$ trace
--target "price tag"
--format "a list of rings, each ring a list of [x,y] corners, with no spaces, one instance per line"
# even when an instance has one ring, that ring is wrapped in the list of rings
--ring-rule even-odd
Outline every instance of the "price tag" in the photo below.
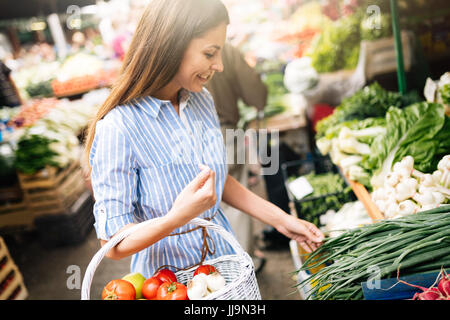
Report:
[[[290,190],[293,194],[297,200],[300,200],[314,191],[313,188],[305,177],[299,177],[288,184],[288,186]]]

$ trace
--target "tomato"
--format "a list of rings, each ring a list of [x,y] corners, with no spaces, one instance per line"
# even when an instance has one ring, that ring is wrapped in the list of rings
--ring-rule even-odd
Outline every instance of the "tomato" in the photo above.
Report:
[[[187,290],[186,286],[180,283],[176,282],[164,282],[158,289],[156,299],[159,300],[188,300]]]
[[[120,279],[116,279],[109,282],[104,288],[102,292],[102,300],[135,300],[136,296],[136,291],[133,285],[129,282],[125,280]]]
[[[194,276],[196,276],[198,274],[203,273],[207,275],[211,274],[217,271],[217,270],[214,266],[210,265],[200,265],[195,271],[193,275]]]
[[[157,291],[163,282],[159,278],[153,277],[152,277],[145,280],[142,287],[142,294],[145,299],[152,299],[156,297]]]
[[[167,269],[162,269],[154,274],[153,277],[155,277],[159,279],[163,282],[177,282],[177,280],[176,276],[171,270]]]

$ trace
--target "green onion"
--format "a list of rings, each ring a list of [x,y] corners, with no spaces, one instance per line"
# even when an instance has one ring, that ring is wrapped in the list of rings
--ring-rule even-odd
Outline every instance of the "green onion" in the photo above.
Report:
[[[321,246],[306,259],[302,267],[297,272],[314,268],[327,263],[327,265],[297,285],[303,287],[307,284],[315,283],[308,295],[307,299],[331,299],[335,300],[346,299],[363,299],[361,283],[368,280],[373,275],[367,271],[372,267],[378,267],[379,271],[377,275],[380,279],[396,276],[398,270],[404,275],[450,267],[450,205],[446,205],[437,208],[393,220],[385,220],[355,229],[349,230],[335,238],[326,238]]]

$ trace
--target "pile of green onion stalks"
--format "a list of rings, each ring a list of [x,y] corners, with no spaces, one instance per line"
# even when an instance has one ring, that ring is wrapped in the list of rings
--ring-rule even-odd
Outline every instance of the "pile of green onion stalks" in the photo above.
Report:
[[[303,265],[297,272],[309,270],[324,264],[324,267],[296,285],[304,288],[309,283],[312,289],[308,293],[307,299],[324,300],[359,300],[364,298],[361,283],[375,279],[384,279],[426,272],[438,272],[443,268],[450,267],[450,205],[444,205],[437,208],[392,220],[385,220],[348,231],[335,238],[326,237],[322,246],[308,256]],[[377,270],[375,276],[373,270]]]

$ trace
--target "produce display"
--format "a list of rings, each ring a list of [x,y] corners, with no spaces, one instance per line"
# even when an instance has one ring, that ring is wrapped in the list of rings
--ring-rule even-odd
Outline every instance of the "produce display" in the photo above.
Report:
[[[10,143],[14,153],[14,168],[23,173],[32,174],[48,166],[63,168],[73,161],[77,161],[80,157],[80,143],[78,136],[87,125],[90,119],[109,93],[109,89],[104,88],[93,91],[84,95],[81,99],[72,101],[65,99],[48,98],[31,100],[23,106],[4,112],[10,117],[7,121],[8,127],[13,131]],[[0,158],[4,158],[0,153]]]
[[[382,187],[387,174],[391,171],[393,164],[408,156],[412,156],[414,160],[414,168],[424,173],[431,173],[436,167],[439,160],[450,152],[450,131],[449,116],[445,115],[443,104],[428,102],[415,102],[417,97],[411,95],[403,97],[398,94],[386,91],[376,83],[362,89],[354,95],[344,100],[340,106],[336,108],[333,114],[319,121],[317,125],[316,145],[323,155],[329,154],[333,162],[340,167],[350,179],[361,183],[370,190]]]
[[[425,102],[419,102],[402,109],[391,107],[386,114],[386,130],[385,134],[380,135],[375,138],[371,146],[370,154],[361,163],[364,168],[372,173],[371,184],[373,188],[382,187],[385,178],[390,171],[394,163],[399,162],[404,156],[412,156],[414,159],[414,168],[422,172],[427,173],[432,172],[436,167],[437,162],[445,155],[449,153],[450,147],[450,141],[447,139],[449,134],[448,129],[448,118],[444,113],[444,107],[440,104]]]
[[[266,106],[264,108],[264,118],[269,118],[273,116],[284,112],[291,108],[291,103],[288,92],[283,83],[284,75],[280,72],[271,72],[263,75],[262,80],[266,85],[268,90],[268,94]],[[242,100],[238,100],[238,105],[240,116],[238,124],[237,123],[238,128],[245,128],[249,123],[257,118],[257,112],[256,108],[247,106]]]
[[[335,300],[346,299],[364,299],[361,284],[374,275],[369,271],[377,267],[377,279],[383,279],[393,277],[399,273],[403,275],[408,275],[423,272],[439,271],[450,266],[450,205],[443,205],[438,208],[391,220],[385,220],[347,231],[335,238],[326,238],[321,246],[307,258],[300,270],[307,270],[326,263],[327,265],[298,284],[303,287],[308,283],[314,284],[307,298],[320,300],[331,299]]]
[[[199,300],[206,297],[210,293],[220,290],[226,286],[226,280],[213,265],[204,264],[196,268],[192,275],[192,279],[188,280],[186,284],[180,283],[175,273],[170,270],[165,268],[158,271],[151,277],[146,279],[141,273],[131,273],[120,279],[111,280],[103,289],[102,294],[102,300]]]
[[[113,60],[104,60],[92,54],[80,51],[63,59],[50,62],[41,62],[35,65],[27,66],[13,72],[12,76],[18,88],[22,98],[25,100],[32,98],[62,97],[82,93],[102,87],[110,86],[117,77],[120,66],[120,62]]]
[[[323,119],[318,122],[316,128],[317,133],[316,137],[321,138],[328,135],[328,130],[335,130],[334,126],[346,121],[355,120],[363,120],[367,118],[373,118],[384,117],[386,113],[391,106],[401,108],[413,102],[416,102],[414,97],[408,96],[405,97],[395,92],[391,92],[384,89],[376,82],[363,88],[350,97],[344,99],[341,103],[330,116]]]
[[[340,14],[337,8],[337,4],[334,5],[328,4],[325,11],[330,20],[325,20],[322,32],[316,36],[306,54],[312,58],[313,67],[320,73],[331,72],[346,69],[354,69],[357,65],[360,52],[360,41],[367,40],[371,41],[392,36],[391,18],[389,14],[384,13],[368,15],[365,10],[368,6],[359,6],[355,3],[354,5],[348,5],[341,10],[345,14]]]
[[[373,222],[363,205],[361,201],[346,202],[337,212],[334,210],[329,210],[324,214],[320,216],[320,223],[323,227],[321,228],[324,233],[328,234],[329,237],[333,238],[338,236],[345,232],[345,231],[360,227],[364,225],[370,224]]]
[[[347,202],[351,200],[352,194],[351,187],[347,186],[346,183],[340,174],[332,172],[318,173],[312,172],[301,176],[300,179],[306,179],[306,180],[311,191],[310,193],[300,198],[296,197],[295,183],[299,178],[295,176],[288,177],[288,188],[295,198],[295,202],[297,213],[301,218],[320,226],[320,216],[329,210],[338,210]],[[306,186],[300,186],[300,188],[304,190]]]

